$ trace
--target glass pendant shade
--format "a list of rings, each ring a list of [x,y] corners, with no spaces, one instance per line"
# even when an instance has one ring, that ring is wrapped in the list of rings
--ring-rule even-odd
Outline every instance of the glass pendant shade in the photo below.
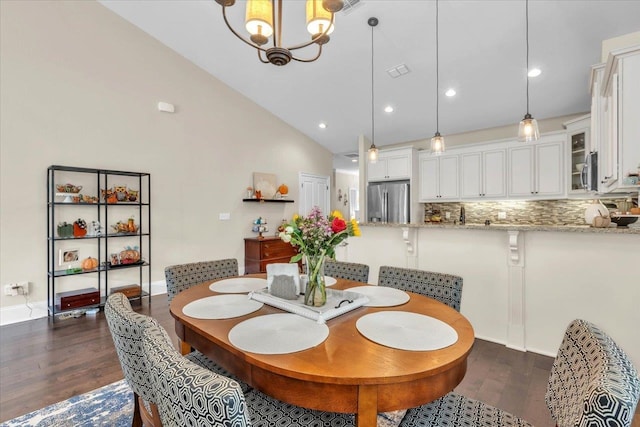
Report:
[[[530,114],[526,114],[522,120],[519,125],[518,140],[521,142],[530,142],[538,140],[540,136],[538,127],[537,120],[533,118]]]
[[[331,20],[332,14],[324,8],[322,0],[307,0],[306,7],[306,15],[307,31],[313,36],[324,33],[327,28],[329,28],[326,35],[332,34],[335,26],[331,24]]]
[[[379,151],[377,147],[373,144],[372,144],[368,151],[368,157],[369,163],[373,164],[377,163]]]
[[[444,139],[439,132],[435,132],[437,133],[431,138],[431,150],[432,154],[440,155],[441,153],[445,151],[445,143]]]
[[[264,44],[267,42],[267,38],[273,34],[273,3],[269,0],[248,0],[246,6],[246,14],[245,25],[246,29],[251,35],[251,40],[258,44]]]

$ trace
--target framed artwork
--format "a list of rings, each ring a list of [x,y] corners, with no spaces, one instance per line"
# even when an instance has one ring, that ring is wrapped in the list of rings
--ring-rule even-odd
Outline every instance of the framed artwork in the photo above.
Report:
[[[254,189],[256,192],[260,192],[262,198],[267,199],[273,199],[277,191],[278,187],[275,174],[264,173],[254,172],[253,175],[254,185]]]
[[[78,248],[69,248],[67,249],[59,249],[59,258],[58,263],[60,267],[75,266],[80,261],[79,250]]]

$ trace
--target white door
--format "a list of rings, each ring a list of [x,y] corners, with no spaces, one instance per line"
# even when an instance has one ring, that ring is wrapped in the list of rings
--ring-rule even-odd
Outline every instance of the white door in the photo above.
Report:
[[[461,198],[474,198],[481,197],[483,192],[482,169],[482,153],[475,153],[463,154],[461,157]]]
[[[458,156],[451,156],[447,157],[443,156],[439,158],[439,199],[456,199],[459,197],[458,182],[459,178],[458,165]]]
[[[522,145],[509,149],[509,196],[520,196],[531,197],[534,193],[534,154],[532,145]]]
[[[299,212],[300,216],[307,216],[314,206],[318,206],[321,210],[324,216],[328,215],[330,213],[329,194],[330,182],[328,176],[321,176],[304,173],[301,172],[299,176],[300,193]]]
[[[506,181],[505,177],[506,169],[506,155],[505,150],[497,150],[483,153],[483,197],[489,197],[494,198],[506,196]]]
[[[563,195],[565,191],[563,177],[563,142],[553,142],[555,143],[542,144],[536,145],[536,174],[537,178],[536,185],[536,195],[539,196]]]
[[[438,181],[439,181],[438,172],[438,159],[434,156],[426,156],[421,157],[419,170],[420,176],[420,201],[424,202],[438,199],[439,192]]]

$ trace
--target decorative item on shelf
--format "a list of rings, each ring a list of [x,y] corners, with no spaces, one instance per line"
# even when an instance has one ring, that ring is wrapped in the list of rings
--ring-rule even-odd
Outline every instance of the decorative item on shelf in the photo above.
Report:
[[[73,223],[73,236],[76,237],[84,237],[87,233],[87,222],[80,218]]]
[[[263,200],[263,198],[262,194],[260,190],[256,190],[255,193],[255,198],[261,200]]]
[[[288,194],[289,190],[287,185],[283,184],[281,184],[278,188],[276,194],[277,198],[286,198]]]
[[[253,187],[249,186],[246,189],[246,198],[250,199],[251,198],[254,196],[253,191]]]
[[[114,186],[113,188],[101,190],[102,197],[106,202],[110,204],[117,203],[127,203],[138,202],[138,197],[139,191],[137,190],[128,189],[125,184],[118,186]]]
[[[131,216],[126,222],[122,221],[118,221],[117,223],[112,226],[116,234],[135,234],[139,230],[139,226],[135,223],[135,219]]]
[[[87,271],[97,269],[99,263],[97,258],[89,257],[87,257],[82,261],[81,266],[84,271]]]
[[[61,185],[56,185],[57,191],[60,193],[69,193],[76,194],[81,192],[82,186],[78,186],[68,183],[67,184]]]
[[[254,220],[252,230],[254,232],[258,232],[259,234],[257,238],[261,240],[264,239],[263,233],[268,232],[267,222],[265,218],[259,217],[258,219]]]
[[[119,267],[121,266],[138,264],[142,263],[141,257],[138,246],[131,247],[127,246],[125,249],[118,253],[114,253],[110,254],[110,267]]]
[[[88,231],[87,235],[95,237],[102,236],[104,233],[104,229],[100,223],[99,221],[91,221],[91,222],[88,227]]]
[[[57,233],[60,238],[68,238],[73,237],[74,226],[73,225],[66,222],[62,222],[57,225]]]
[[[254,172],[253,175],[254,188],[256,193],[256,198],[261,199],[274,199],[277,191],[277,186],[276,175],[268,173]]]
[[[320,208],[315,206],[307,217],[302,217],[295,215],[292,220],[279,235],[282,240],[298,248],[298,254],[291,258],[291,262],[297,262],[304,257],[307,274],[307,280],[304,301],[305,305],[318,307],[326,304],[326,290],[324,272],[324,264],[326,257],[335,259],[335,247],[350,236],[360,236],[360,230],[356,220],[345,221],[339,211],[334,211],[327,217],[322,215]]]

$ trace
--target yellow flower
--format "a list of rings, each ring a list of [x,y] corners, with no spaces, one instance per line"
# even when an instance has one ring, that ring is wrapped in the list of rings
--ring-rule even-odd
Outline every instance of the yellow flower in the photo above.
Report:
[[[297,221],[300,217],[299,214],[294,214],[293,217],[293,221]]]
[[[342,211],[336,210],[332,212],[331,215],[334,218],[338,218],[343,219],[343,216],[341,212]]]
[[[359,226],[356,220],[355,219],[351,219],[350,221],[352,230],[353,231],[353,235],[357,237],[361,236],[361,232],[359,228]]]

